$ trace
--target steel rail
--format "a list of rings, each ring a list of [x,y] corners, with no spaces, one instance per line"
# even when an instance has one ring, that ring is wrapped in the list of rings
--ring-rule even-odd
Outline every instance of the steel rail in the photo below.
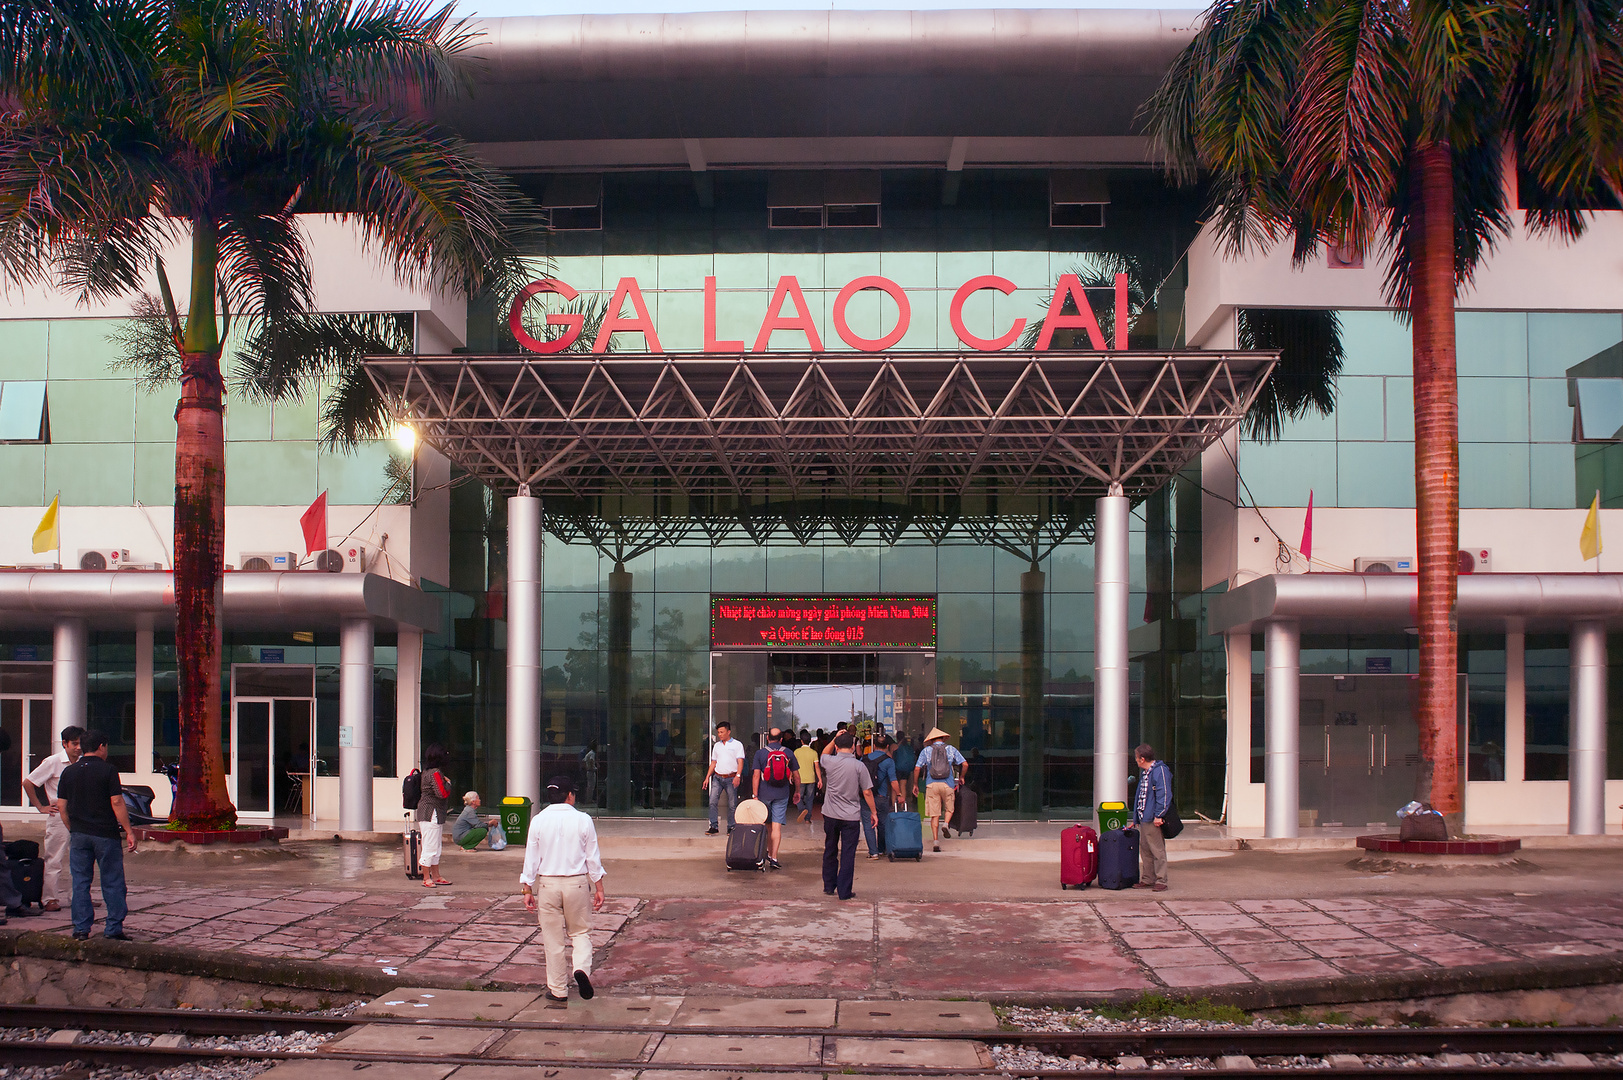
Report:
[[[1186,1057],[1323,1055],[1333,1053],[1400,1055],[1453,1053],[1623,1053],[1623,1027],[1505,1028],[1237,1028],[1196,1030],[1034,1031],[1007,1030],[883,1031],[812,1027],[754,1027],[571,1023],[567,1020],[500,1021],[394,1016],[323,1017],[291,1013],[254,1013],[170,1009],[73,1008],[52,1006],[0,1004],[0,1027],[105,1030],[151,1033],[179,1032],[200,1037],[298,1032],[335,1033],[365,1024],[614,1033],[747,1036],[764,1035],[814,1037],[954,1040],[1016,1045],[1058,1055]]]
[[[722,1073],[737,1074],[722,1063],[683,1063],[565,1059],[531,1059],[449,1055],[397,1055],[351,1052],[297,1052],[188,1047],[143,1047],[106,1044],[54,1044],[41,1041],[0,1041],[0,1059],[15,1065],[61,1066],[73,1062],[102,1066],[125,1066],[145,1070],[212,1061],[251,1060],[270,1062],[337,1060],[367,1063],[448,1065],[453,1067],[501,1065],[525,1068],[560,1068],[611,1071],[656,1069],[662,1072]],[[1595,1076],[1598,1070],[1591,1066],[1574,1067],[1546,1065],[1469,1065],[1324,1067],[1319,1065],[1266,1067],[1269,1074],[1368,1079],[1373,1070],[1383,1077],[1439,1077],[1474,1076],[1489,1073],[1496,1077]],[[750,1071],[765,1074],[799,1074],[837,1070],[843,1076],[926,1076],[943,1078],[1005,1076],[1031,1077],[1040,1080],[1077,1080],[1098,1070],[982,1070],[944,1069],[914,1066],[877,1067],[838,1065],[751,1065]],[[1112,1070],[1111,1076],[1164,1080],[1166,1069]]]

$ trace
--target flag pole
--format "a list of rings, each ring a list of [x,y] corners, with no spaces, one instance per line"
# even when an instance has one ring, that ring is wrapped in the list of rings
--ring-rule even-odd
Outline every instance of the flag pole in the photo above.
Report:
[[[60,491],[59,489],[53,501],[56,506],[56,532],[58,564],[58,570],[65,568],[62,555],[61,532]]]

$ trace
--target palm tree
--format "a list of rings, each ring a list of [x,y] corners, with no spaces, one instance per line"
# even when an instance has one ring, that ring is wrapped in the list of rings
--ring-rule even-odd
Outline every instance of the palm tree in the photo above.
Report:
[[[354,222],[371,250],[404,283],[471,293],[497,279],[523,277],[513,246],[526,230],[509,228],[524,204],[515,187],[422,117],[431,103],[457,88],[471,31],[423,0],[11,0],[0,23],[0,269],[13,281],[64,286],[89,303],[135,293],[154,271],[163,300],[145,302],[166,328],[163,362],[179,380],[174,519],[181,762],[172,821],[191,828],[229,828],[234,822],[220,751],[220,627],[217,610],[223,555],[224,475],[222,343],[235,311],[251,334],[247,366],[273,396],[294,393],[299,375],[344,367],[343,359],[373,342],[367,326],[315,314],[310,259],[297,214],[333,214]],[[377,402],[351,380],[332,397],[352,410],[351,438],[375,432],[381,418]],[[178,310],[159,254],[167,243],[190,239],[187,310]]]
[[[1511,226],[1504,179],[1509,157],[1538,188],[1542,208],[1526,215],[1530,228],[1578,236],[1597,195],[1623,191],[1623,8],[1614,0],[1218,0],[1145,109],[1149,128],[1174,175],[1186,181],[1203,174],[1213,187],[1213,223],[1231,252],[1290,239],[1298,265],[1327,243],[1391,255],[1385,290],[1392,305],[1408,313],[1413,333],[1416,486],[1419,582],[1421,796],[1459,825],[1462,811],[1457,742],[1457,633],[1453,623],[1458,551],[1458,424],[1454,314],[1455,293]]]

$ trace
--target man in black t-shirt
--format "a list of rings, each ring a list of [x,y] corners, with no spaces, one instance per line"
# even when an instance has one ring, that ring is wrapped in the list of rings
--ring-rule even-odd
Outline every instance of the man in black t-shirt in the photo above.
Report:
[[[121,831],[127,838],[130,853],[138,847],[123,799],[121,779],[117,770],[108,763],[107,737],[92,730],[81,737],[82,756],[64,770],[58,784],[56,805],[70,833],[69,862],[73,888],[72,900],[73,938],[87,940],[95,917],[90,892],[94,872],[99,868],[106,913],[104,937],[116,940],[130,940],[121,927],[127,914]]]

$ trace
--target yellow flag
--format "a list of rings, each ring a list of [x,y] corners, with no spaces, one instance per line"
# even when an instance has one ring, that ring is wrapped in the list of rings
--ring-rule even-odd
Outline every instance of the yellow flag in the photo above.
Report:
[[[1599,503],[1599,495],[1597,491],[1585,521],[1579,540],[1580,550],[1584,561],[1597,559],[1603,550],[1603,545],[1598,515]]]
[[[60,546],[58,515],[59,494],[48,507],[33,535],[33,552],[37,554],[47,552]]]

